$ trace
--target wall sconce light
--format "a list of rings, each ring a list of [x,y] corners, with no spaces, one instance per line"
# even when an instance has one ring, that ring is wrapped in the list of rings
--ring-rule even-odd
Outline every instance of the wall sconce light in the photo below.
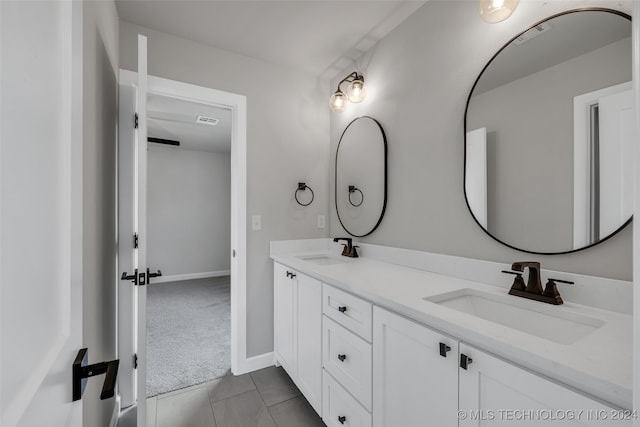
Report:
[[[354,71],[339,82],[336,92],[330,97],[330,107],[333,112],[341,112],[345,110],[349,101],[353,103],[358,103],[365,99],[366,93],[366,88],[363,75],[359,74]],[[342,92],[340,86],[345,82],[349,83],[346,93]]]
[[[520,0],[479,0],[479,12],[482,19],[489,23],[498,23],[503,21],[510,17],[515,10]]]

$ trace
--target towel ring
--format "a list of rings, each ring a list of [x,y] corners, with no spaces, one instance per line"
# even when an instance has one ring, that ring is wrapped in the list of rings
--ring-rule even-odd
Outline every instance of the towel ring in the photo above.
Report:
[[[361,206],[364,200],[364,196],[361,190],[356,187],[353,185],[349,185],[348,188],[349,194],[348,196],[349,202],[352,206],[357,207]],[[357,192],[356,191],[360,193],[361,197],[361,201],[357,204],[353,203],[352,199],[351,198],[353,193]]]
[[[299,183],[298,182],[298,187],[295,192],[294,195],[296,201],[299,205],[304,206],[308,206],[313,202],[314,198],[314,193],[312,189],[303,182]],[[304,191],[308,188],[311,193],[311,200],[307,203],[306,204],[301,202],[298,198],[298,192],[300,191]]]

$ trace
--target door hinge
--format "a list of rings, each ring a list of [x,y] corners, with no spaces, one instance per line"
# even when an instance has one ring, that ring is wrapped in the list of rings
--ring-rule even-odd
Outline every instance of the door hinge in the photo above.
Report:
[[[138,365],[138,358],[137,354],[134,354],[134,369],[137,369]]]
[[[134,127],[136,130],[139,126],[139,117],[137,113],[135,113],[134,116]]]
[[[138,248],[139,246],[139,238],[138,233],[134,233],[133,242],[134,248]]]

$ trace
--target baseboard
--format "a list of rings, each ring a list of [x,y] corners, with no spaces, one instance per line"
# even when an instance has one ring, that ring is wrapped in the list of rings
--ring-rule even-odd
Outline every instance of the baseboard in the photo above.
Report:
[[[271,366],[273,366],[275,362],[275,356],[273,352],[269,352],[256,356],[248,358],[241,362],[238,367],[238,371],[232,373],[235,375],[241,375],[246,373],[251,372]]]
[[[120,396],[119,395],[115,397],[115,399],[113,411],[109,425],[109,427],[117,427],[118,425],[118,420],[120,413],[120,409],[121,404],[120,400]]]
[[[229,276],[232,272],[229,270],[225,270],[221,271],[216,271],[199,273],[195,273],[172,275],[164,275],[153,279],[151,284],[168,282],[198,279],[214,277]]]

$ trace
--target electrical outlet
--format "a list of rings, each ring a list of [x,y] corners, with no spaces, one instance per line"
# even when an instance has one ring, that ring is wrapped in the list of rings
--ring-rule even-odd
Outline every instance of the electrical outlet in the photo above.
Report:
[[[254,231],[258,231],[262,229],[262,222],[261,215],[253,215],[252,218],[252,230]]]
[[[320,229],[324,229],[325,227],[325,216],[323,215],[318,215],[317,220],[317,228]]]

